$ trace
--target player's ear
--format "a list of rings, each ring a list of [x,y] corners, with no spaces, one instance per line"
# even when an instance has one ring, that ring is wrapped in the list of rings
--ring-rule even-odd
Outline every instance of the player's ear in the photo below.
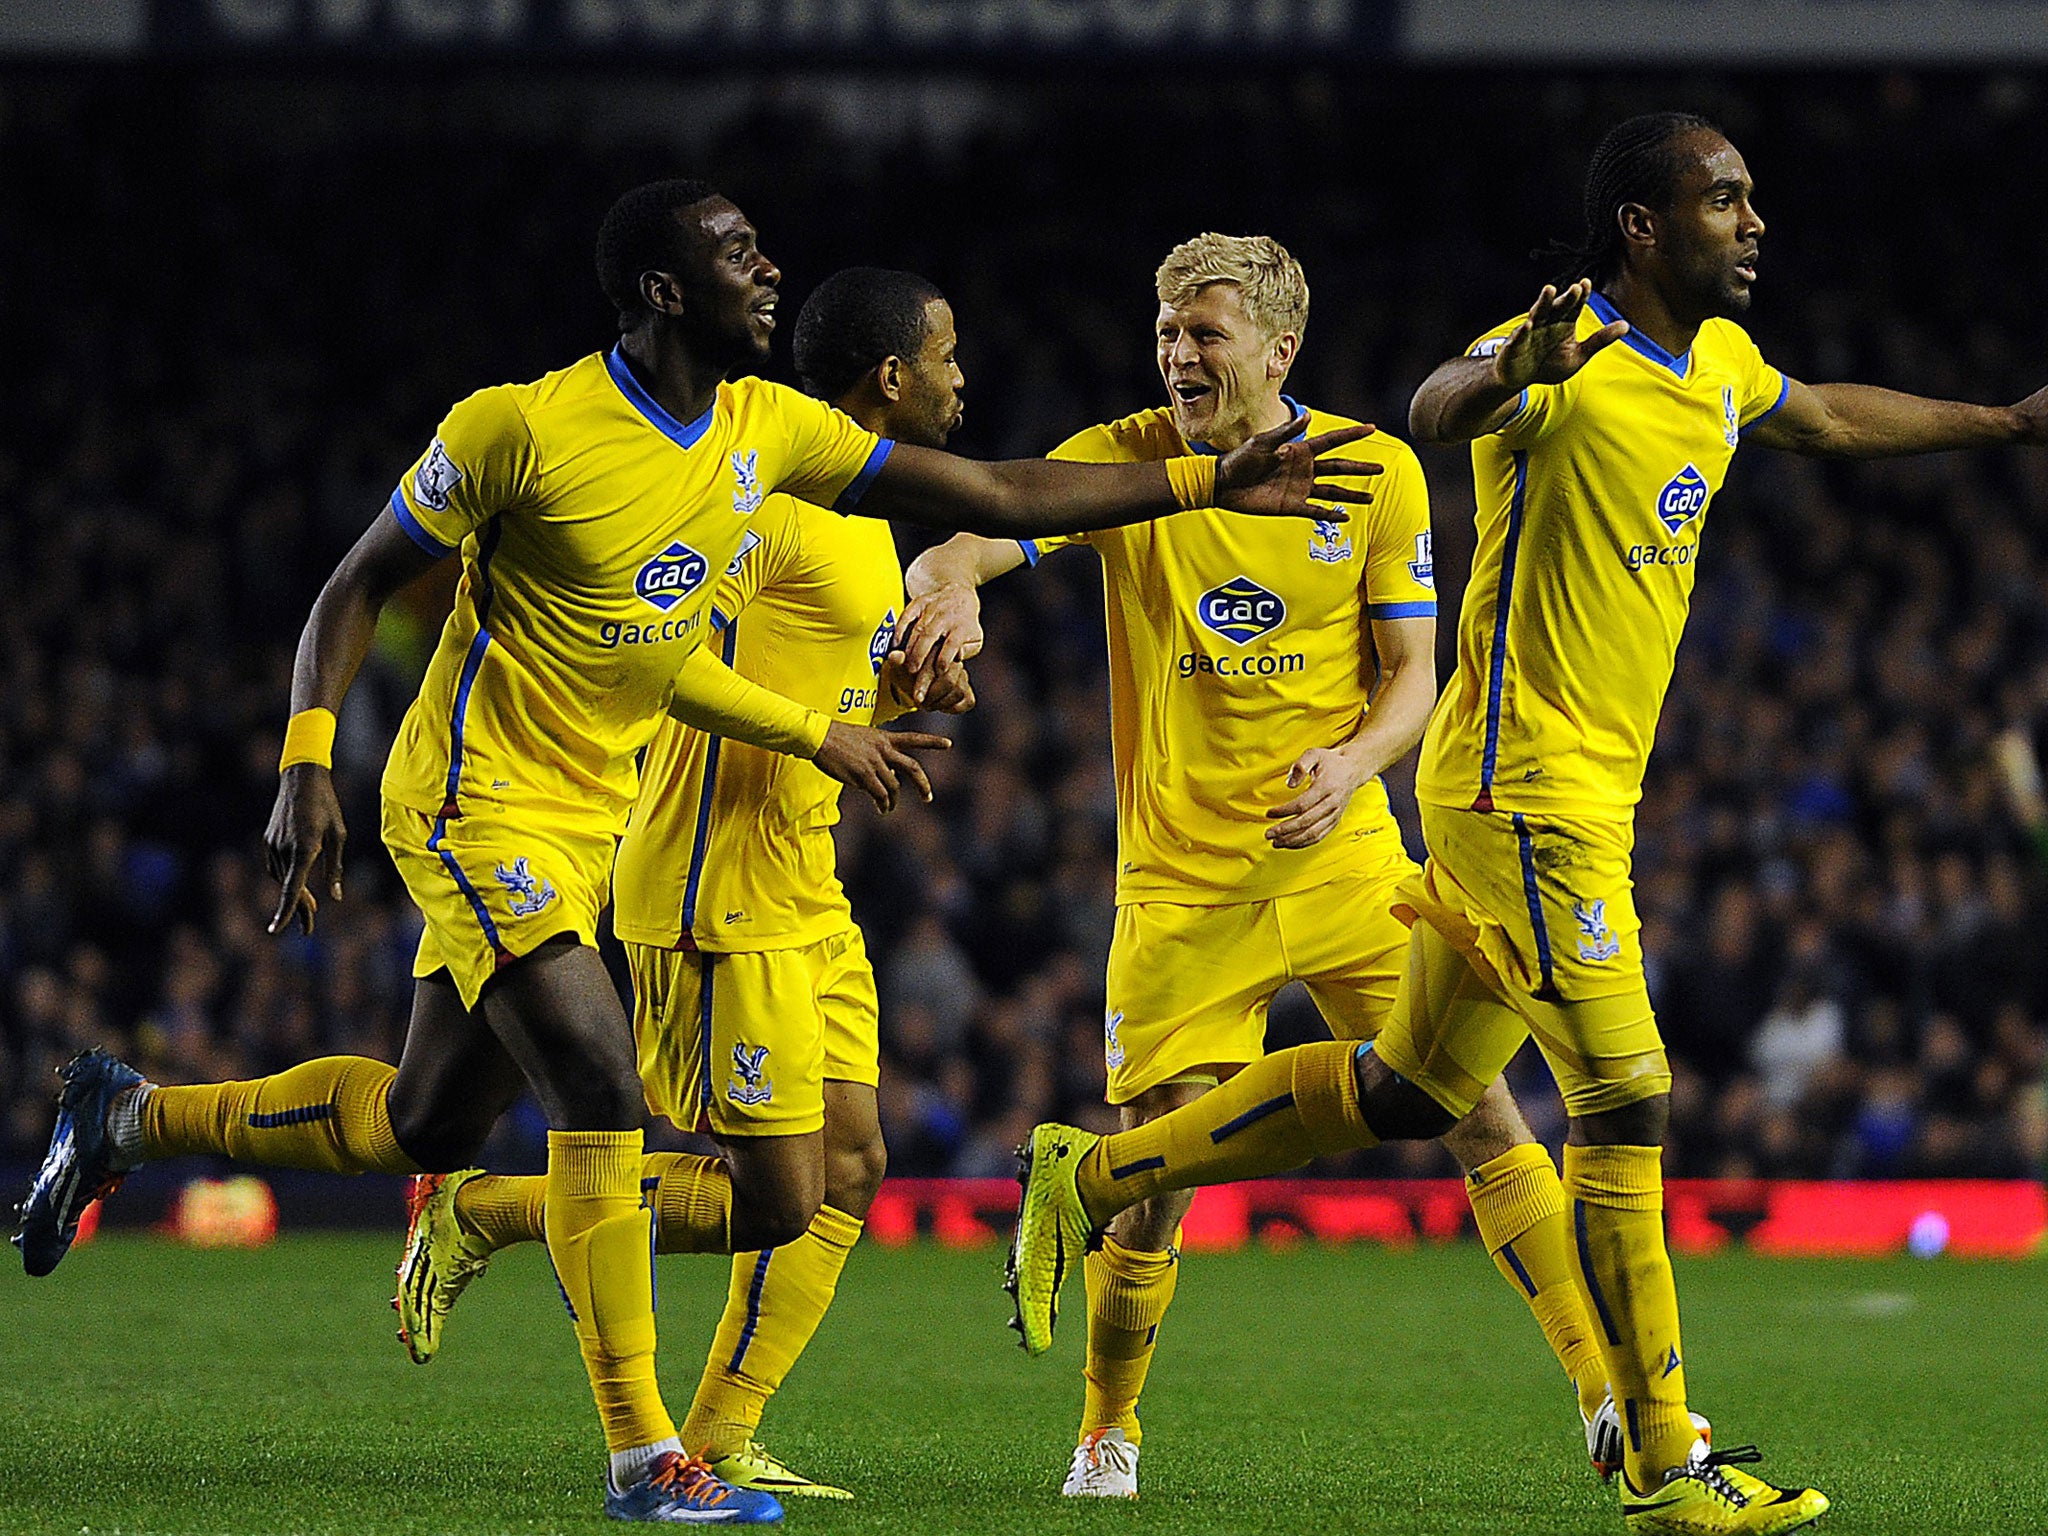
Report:
[[[648,271],[641,274],[638,281],[638,291],[643,302],[656,313],[671,317],[678,317],[685,311],[681,286],[672,274],[656,271]]]
[[[1632,246],[1651,248],[1657,244],[1656,216],[1647,206],[1635,203],[1624,203],[1617,210],[1616,217],[1625,241]]]
[[[877,384],[884,398],[892,402],[900,401],[904,390],[903,365],[901,359],[891,354],[879,364],[876,371]]]
[[[1300,337],[1295,332],[1281,332],[1274,340],[1268,354],[1267,373],[1270,379],[1284,379],[1288,374],[1298,350]]]

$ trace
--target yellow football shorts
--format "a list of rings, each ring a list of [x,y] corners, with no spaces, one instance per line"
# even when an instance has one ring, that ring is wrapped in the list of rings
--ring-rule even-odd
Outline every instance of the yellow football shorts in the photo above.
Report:
[[[1475,812],[1424,804],[1421,809],[1430,860],[1396,895],[1397,912],[1417,925],[1392,1017],[1373,1048],[1385,1063],[1461,1117],[1505,1067],[1528,1034],[1534,1035],[1554,1074],[1568,1111],[1575,1116],[1613,1110],[1669,1090],[1671,1077],[1647,989],[1630,869],[1633,829],[1628,821]]]
[[[827,1079],[875,1085],[878,1081],[879,1037],[876,986],[859,928],[851,927],[809,946],[752,952],[692,952],[628,943],[626,947],[635,992],[634,1021],[640,1074],[649,1107],[686,1130],[707,1124],[713,1134],[741,1136],[801,1135],[823,1129],[823,1084]]]
[[[455,982],[466,1007],[472,1008],[499,968],[560,933],[573,933],[587,946],[596,942],[598,916],[607,898],[616,840],[608,826],[579,827],[569,821],[522,820],[517,823],[477,813],[451,818],[433,816],[387,798],[382,804],[382,839],[425,922],[412,973],[423,978],[446,968]]]
[[[1167,1080],[1211,1066],[1237,1067],[1261,1057],[1271,999],[1288,981],[1301,980],[1336,1037],[1363,1040],[1376,1035],[1392,1006],[1409,934],[1392,910],[1396,889],[1416,868],[1404,856],[1371,873],[1341,877],[1321,886],[1265,900],[1212,906],[1148,901],[1119,906],[1106,972],[1105,1047],[1110,1104],[1123,1104]]]

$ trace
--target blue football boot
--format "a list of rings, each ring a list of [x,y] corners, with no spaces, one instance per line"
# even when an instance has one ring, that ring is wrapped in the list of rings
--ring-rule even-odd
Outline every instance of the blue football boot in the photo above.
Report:
[[[612,1519],[641,1522],[743,1525],[780,1523],[784,1508],[772,1495],[727,1484],[712,1473],[703,1460],[671,1451],[657,1456],[646,1474],[622,1490],[607,1484],[605,1509]]]
[[[119,1093],[144,1081],[142,1075],[99,1048],[78,1054],[60,1070],[59,1109],[49,1147],[29,1194],[18,1207],[19,1228],[12,1239],[30,1276],[49,1275],[64,1257],[75,1238],[80,1214],[92,1201],[113,1193],[125,1174],[113,1165],[111,1143],[107,1131],[108,1110]]]

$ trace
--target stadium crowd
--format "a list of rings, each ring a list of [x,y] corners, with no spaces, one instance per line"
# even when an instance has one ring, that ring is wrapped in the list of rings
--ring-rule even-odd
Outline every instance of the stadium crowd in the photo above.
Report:
[[[1574,231],[1577,167],[1608,121],[1674,99],[1721,116],[1748,157],[1769,229],[1753,331],[1772,360],[1804,379],[1850,377],[1979,399],[2017,398],[2048,374],[2032,215],[1992,168],[2048,159],[2048,121],[2028,80],[1847,76],[1791,82],[1491,81],[1483,105],[1425,75],[1358,89],[1322,75],[1221,84],[1198,114],[1205,166],[1102,154],[1155,136],[1170,90],[1075,81],[901,82],[886,112],[855,113],[833,81],[765,80],[720,95],[673,84],[316,77],[269,83],[202,71],[179,77],[0,76],[0,231],[0,411],[0,670],[0,1163],[27,1164],[47,1137],[56,1064],[102,1041],[166,1082],[257,1075],[327,1051],[397,1058],[417,927],[375,840],[377,773],[448,599],[445,584],[396,607],[343,717],[337,764],[353,832],[347,901],[323,906],[315,935],[272,939],[259,836],[271,802],[293,641],[318,584],[454,399],[485,383],[535,376],[607,340],[587,246],[616,189],[679,168],[709,174],[753,215],[795,298],[836,266],[865,261],[920,269],[950,294],[963,334],[971,453],[1024,454],[1153,401],[1150,270],[1168,245],[1201,227],[1272,232],[1302,257],[1316,298],[1292,394],[1400,430],[1408,394],[1432,363],[1534,294],[1529,245]],[[1639,819],[1636,873],[1652,987],[1676,1065],[1674,1175],[2027,1175],[2048,1157],[2048,798],[2048,456],[2006,453],[1826,470],[1754,450],[1714,506],[1693,611]],[[879,969],[885,1046],[882,1104],[895,1172],[1004,1175],[1023,1131],[1049,1115],[1102,1125],[1102,966],[1113,918],[1114,841],[1099,584],[1091,557],[1071,552],[991,587],[975,710],[933,769],[937,802],[882,818],[847,796],[841,867]],[[1469,471],[1458,454],[1432,454],[1445,650],[1471,539]],[[1526,1050],[1514,1086],[1545,1137],[1563,1129],[1540,1059]],[[1346,1172],[1450,1172],[1434,1145],[1360,1155]],[[540,1122],[515,1114],[493,1148],[507,1167],[536,1164]],[[1319,1030],[1307,999],[1289,993],[1272,1023],[1276,1043]],[[1443,158],[1443,144],[1490,142],[1520,153]]]

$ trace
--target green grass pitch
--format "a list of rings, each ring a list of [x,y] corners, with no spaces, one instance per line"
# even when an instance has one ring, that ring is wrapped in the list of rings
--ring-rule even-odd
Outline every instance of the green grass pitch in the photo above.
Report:
[[[1145,1497],[1136,1505],[1076,1507],[1056,1495],[1078,1412],[1082,1303],[1077,1282],[1055,1354],[1028,1362],[1004,1330],[995,1251],[861,1248],[814,1348],[770,1408],[767,1439],[796,1466],[857,1489],[856,1504],[794,1503],[786,1527],[828,1533],[1366,1532],[1405,1535],[1618,1533],[1612,1498],[1587,1471],[1570,1399],[1525,1312],[1475,1244],[1407,1251],[1311,1247],[1190,1258],[1146,1399]],[[79,1249],[50,1280],[0,1277],[0,1531],[67,1533],[528,1533],[601,1530],[600,1443],[568,1326],[538,1247],[505,1255],[467,1297],[435,1365],[412,1367],[394,1340],[388,1301],[395,1237],[302,1235],[255,1253],[202,1253],[122,1235]],[[1781,1479],[1812,1478],[1837,1501],[1822,1531],[1892,1536],[2048,1531],[2048,1477],[2041,1469],[2048,1265],[1770,1260],[1741,1255],[1680,1263],[1691,1383],[1723,1442],[1760,1441]],[[723,1261],[677,1257],[662,1261],[664,1380],[679,1415],[691,1391],[726,1280]]]

